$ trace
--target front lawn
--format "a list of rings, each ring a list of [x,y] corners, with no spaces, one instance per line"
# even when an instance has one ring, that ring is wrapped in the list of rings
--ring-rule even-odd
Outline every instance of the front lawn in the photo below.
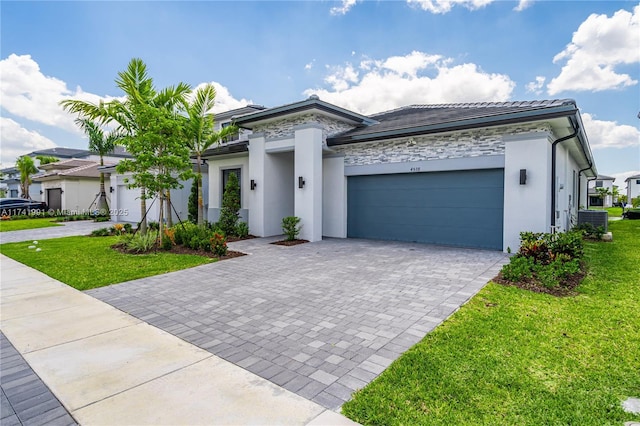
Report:
[[[118,241],[118,237],[97,237],[75,236],[39,241],[37,246],[42,250],[37,252],[35,248],[28,249],[32,242],[9,243],[0,245],[0,253],[19,261],[77,289],[84,290],[188,268],[215,261],[214,259],[197,255],[167,253],[160,250],[156,253],[139,255],[125,254],[109,248]]]
[[[37,218],[35,219],[27,219],[5,220],[0,221],[0,232],[4,232],[21,230],[41,228],[57,226],[62,226],[55,222],[55,218]]]
[[[623,212],[623,208],[621,207],[608,207],[603,209],[602,207],[595,207],[591,206],[593,207],[589,207],[589,210],[601,211],[605,210],[608,212],[608,216],[609,218],[614,217],[621,217]]]
[[[640,297],[640,221],[625,221],[609,223],[615,239],[612,243],[587,242],[585,252],[590,271],[574,297],[560,298],[491,283],[449,319],[393,363],[379,378],[359,392],[343,406],[343,414],[365,425],[456,425],[460,424],[577,425],[621,424],[640,417],[622,411],[621,402],[628,397],[640,397]]]

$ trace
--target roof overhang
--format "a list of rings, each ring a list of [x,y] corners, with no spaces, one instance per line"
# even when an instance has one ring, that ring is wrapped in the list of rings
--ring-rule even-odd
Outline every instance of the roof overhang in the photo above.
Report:
[[[243,128],[252,129],[258,125],[286,117],[295,116],[314,112],[326,116],[342,121],[346,122],[355,126],[362,125],[369,125],[377,122],[369,117],[368,117],[320,100],[317,96],[312,95],[307,99],[303,101],[277,107],[267,109],[253,113],[235,117],[233,119],[236,125]]]

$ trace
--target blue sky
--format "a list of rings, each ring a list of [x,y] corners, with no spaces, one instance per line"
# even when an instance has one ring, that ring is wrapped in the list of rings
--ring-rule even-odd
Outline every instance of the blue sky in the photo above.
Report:
[[[73,118],[56,105],[63,98],[97,99],[121,96],[113,80],[133,56],[144,59],[158,88],[181,81],[193,85],[214,81],[218,89],[218,111],[252,103],[275,106],[304,99],[314,92],[327,101],[363,113],[373,113],[409,104],[571,98],[577,100],[600,173],[622,178],[615,182],[624,188],[623,177],[640,171],[640,7],[637,1],[540,1],[446,0],[366,1],[332,1],[68,2],[1,1],[0,71],[2,136],[1,159],[3,166],[12,165],[17,155],[52,146],[86,148],[86,141],[73,124]]]

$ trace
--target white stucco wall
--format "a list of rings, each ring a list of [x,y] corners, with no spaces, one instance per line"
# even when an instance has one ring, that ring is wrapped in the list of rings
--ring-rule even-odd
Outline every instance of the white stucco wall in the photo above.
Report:
[[[627,189],[626,193],[627,195],[627,203],[631,204],[633,199],[639,197],[640,197],[640,182],[640,174],[638,177],[629,179],[626,183],[627,183]]]
[[[513,253],[519,248],[520,240],[519,234],[524,231],[541,232],[549,232],[551,221],[551,202],[550,197],[551,173],[550,169],[551,159],[551,153],[550,134],[546,132],[538,132],[530,134],[505,137],[504,212],[503,247],[506,252],[509,247]],[[527,176],[526,185],[520,185],[520,169],[526,169]]]
[[[212,157],[207,159],[208,167],[208,200],[207,219],[210,223],[219,220],[219,213],[222,203],[222,197],[224,190],[222,180],[222,171],[228,169],[240,169],[241,191],[241,220],[246,220],[249,202],[250,193],[249,158],[246,153],[241,155]],[[203,184],[203,190],[205,189]]]
[[[282,218],[294,215],[294,196],[296,188],[294,174],[294,151],[288,152],[265,154],[265,177],[263,185],[265,190],[264,207],[265,214],[264,219],[264,232],[265,236],[279,235],[283,233],[282,228]]]
[[[323,152],[323,130],[321,126],[309,124],[301,126],[295,130],[295,176],[296,182],[299,177],[303,177],[305,183],[303,188],[295,188],[295,215],[301,219],[301,227],[300,238],[312,241],[318,241],[322,239],[322,196],[323,180],[322,176],[323,168],[322,156]]]
[[[120,223],[128,222],[134,224],[140,223],[143,214],[140,205],[140,198],[141,192],[139,188],[127,188],[127,184],[124,179],[131,175],[121,175],[113,173],[105,183],[112,221]],[[172,220],[176,223],[180,220],[184,221],[188,220],[188,202],[192,181],[183,182],[184,187],[180,189],[171,190],[171,201],[175,209],[172,213]],[[147,221],[157,221],[159,217],[159,200],[152,198],[146,200],[146,206],[148,210],[147,217]],[[110,194],[109,186],[115,190]],[[203,179],[207,178],[205,173]]]
[[[580,168],[572,156],[567,148],[566,143],[559,143],[556,147],[556,215],[556,230],[561,232],[569,230],[573,225],[577,223],[577,213],[579,206],[578,199],[578,173]]]
[[[343,157],[328,157],[323,159],[323,173],[322,220],[322,235],[328,237],[343,238],[347,238],[347,178],[345,174]]]

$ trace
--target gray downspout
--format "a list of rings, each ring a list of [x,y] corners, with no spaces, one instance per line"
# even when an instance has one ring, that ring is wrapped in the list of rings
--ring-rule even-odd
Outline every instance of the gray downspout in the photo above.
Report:
[[[583,169],[579,170],[577,175],[578,181],[578,207],[580,206],[579,202],[580,202],[581,191],[580,178],[580,174],[585,171],[590,169],[593,167],[593,163],[587,159],[588,163],[589,161],[589,166]],[[588,183],[592,180],[598,179],[595,177],[592,179],[587,179],[587,189],[588,187]],[[585,209],[588,209],[589,200],[587,196],[586,205]]]
[[[562,142],[573,138],[577,136],[579,129],[573,122],[570,118],[570,122],[574,132],[571,134],[556,140],[552,143],[552,158],[551,181],[551,232],[555,232],[556,216],[556,150],[557,145]]]

